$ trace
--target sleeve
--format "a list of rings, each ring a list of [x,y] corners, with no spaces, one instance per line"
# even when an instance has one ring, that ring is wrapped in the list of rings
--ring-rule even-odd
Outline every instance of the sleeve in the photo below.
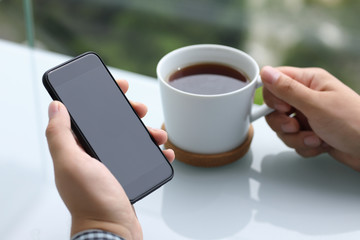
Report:
[[[72,240],[125,240],[125,239],[113,233],[102,230],[94,229],[89,229],[91,230],[86,230],[78,233],[74,235],[71,239]]]

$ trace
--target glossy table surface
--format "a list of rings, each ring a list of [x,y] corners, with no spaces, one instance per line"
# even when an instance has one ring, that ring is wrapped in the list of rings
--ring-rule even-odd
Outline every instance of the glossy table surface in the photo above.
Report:
[[[135,205],[138,217],[143,227],[145,239],[324,239],[360,239],[360,174],[337,162],[326,154],[313,158],[303,159],[283,144],[267,125],[263,118],[253,123],[255,134],[250,150],[243,158],[232,164],[223,167],[208,169],[192,167],[179,162],[174,162],[175,175],[173,180]],[[66,56],[42,50],[34,50],[18,44],[0,40],[0,107],[1,111],[0,130],[0,231],[1,239],[35,239],[68,239],[71,221],[70,216],[60,198],[55,187],[51,159],[46,145],[45,132],[47,121],[47,107],[51,100],[42,85],[41,78],[44,71],[70,58]],[[163,121],[158,85],[155,79],[117,69],[109,68],[115,78],[125,78],[131,83],[127,98],[145,103],[150,110],[144,120],[147,125],[159,128]]]

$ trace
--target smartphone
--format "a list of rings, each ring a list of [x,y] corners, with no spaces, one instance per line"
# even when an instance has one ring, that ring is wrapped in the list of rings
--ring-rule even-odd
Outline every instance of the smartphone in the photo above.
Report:
[[[103,163],[117,179],[123,187],[131,203],[134,203],[152,192],[173,178],[173,169],[139,117],[136,113],[104,63],[96,53],[87,52],[45,72],[42,79],[45,87],[52,99],[60,101],[67,107],[71,120],[72,130],[87,153]]]

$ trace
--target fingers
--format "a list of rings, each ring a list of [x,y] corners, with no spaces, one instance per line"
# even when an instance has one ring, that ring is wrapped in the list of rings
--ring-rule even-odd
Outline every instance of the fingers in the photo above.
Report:
[[[161,145],[165,143],[166,143],[167,139],[167,132],[161,129],[157,129],[149,127],[148,128],[147,126],[148,130],[156,142],[157,145]]]
[[[57,101],[53,101],[49,106],[48,112],[49,118],[49,122],[46,131],[46,135],[50,152],[55,165],[57,162],[62,163],[62,160],[66,161],[74,152],[80,150],[74,137],[72,133],[71,128],[70,117],[67,110],[63,104]]]
[[[320,69],[313,68],[309,69],[305,69],[290,67],[280,67],[276,69],[268,66],[261,69],[261,75],[264,85],[263,95],[266,103],[271,107],[278,110],[267,116],[266,119],[269,125],[277,134],[282,141],[288,146],[295,149],[301,156],[306,157],[316,156],[321,153],[329,151],[329,146],[324,143],[312,130],[308,120],[306,116],[313,116],[313,114],[318,112],[319,106],[316,105],[322,101],[319,101],[319,92],[323,91],[327,86],[322,79],[320,82],[319,78],[323,79],[328,73]],[[291,112],[294,116],[290,117]]]
[[[175,158],[175,154],[173,150],[171,149],[165,149],[167,150],[163,150],[163,152],[168,161],[171,163],[173,162]]]
[[[318,91],[322,91],[333,90],[333,84],[338,85],[341,82],[328,72],[325,70],[321,68],[312,67],[310,68],[300,68],[285,66],[281,66],[283,67],[277,67],[276,69],[305,86],[311,89]],[[331,82],[332,84],[327,84]]]
[[[287,103],[275,96],[266,88],[263,88],[263,96],[264,100],[268,106],[280,112],[281,112],[285,113],[290,111],[292,107]]]
[[[117,79],[116,81],[118,85],[121,89],[123,92],[124,93],[126,93],[127,92],[129,88],[129,84],[128,81],[121,79]]]
[[[316,99],[317,96],[314,91],[309,88],[311,84],[311,76],[305,76],[309,79],[294,79],[274,68],[267,66],[261,69],[261,75],[265,88],[270,92],[265,92],[266,99],[265,100],[267,104],[271,107],[271,106],[279,108],[280,104],[280,110],[283,111],[290,106],[292,106],[298,109],[303,112],[310,108],[313,108],[313,104],[317,102]],[[297,72],[297,78],[301,78],[300,73]],[[301,69],[297,70],[301,72]]]
[[[164,144],[167,140],[167,133],[164,131],[160,129],[156,129],[148,127],[148,129],[150,133],[153,137],[158,145],[160,145]],[[138,102],[130,101],[131,104],[134,109],[139,117],[142,118],[146,115],[147,111],[147,106],[143,104]],[[124,93],[128,92],[129,85],[127,81],[126,80],[118,79],[119,80],[115,80],[123,92]],[[167,150],[163,150],[163,152],[165,156],[170,163],[174,161],[175,157],[175,152],[171,149],[165,149]]]
[[[150,133],[153,137],[157,144],[160,145],[165,144],[167,140],[167,132],[161,129],[153,129],[155,128],[148,127],[148,129]],[[173,162],[175,158],[175,154],[173,150],[171,149],[165,149],[167,150],[163,150],[163,152],[165,156],[168,160],[169,162]]]
[[[299,131],[301,132],[293,133],[288,133],[278,132],[277,134],[280,139],[290,148],[294,148],[296,152],[300,155],[304,157],[311,157],[316,156],[328,150],[326,145],[324,145],[323,141],[314,133],[311,131]]]
[[[148,110],[146,105],[142,103],[136,102],[130,100],[130,102],[133,108],[139,117],[142,118],[146,115]]]
[[[135,111],[140,118],[143,118],[147,113],[147,106],[144,104],[137,102],[131,101],[130,99],[130,102]],[[124,94],[128,91],[129,87],[129,85],[128,81],[121,79],[117,79],[116,81],[118,85],[121,89]]]
[[[298,154],[304,157],[310,157],[318,155],[329,150],[327,145],[312,131],[302,131],[301,125],[296,117],[292,117],[280,112],[276,111],[266,116],[266,120],[269,125],[277,134],[280,139],[289,147],[295,149]]]

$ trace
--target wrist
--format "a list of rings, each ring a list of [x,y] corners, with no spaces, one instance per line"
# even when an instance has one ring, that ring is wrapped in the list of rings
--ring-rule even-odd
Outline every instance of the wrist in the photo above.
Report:
[[[135,232],[134,234],[134,226],[126,226],[122,224],[104,221],[100,220],[83,218],[74,218],[73,216],[72,221],[71,232],[71,236],[73,236],[83,231],[91,229],[97,229],[106,231],[118,235],[118,236],[127,240],[136,239],[141,239],[142,237],[141,228],[139,233]]]

